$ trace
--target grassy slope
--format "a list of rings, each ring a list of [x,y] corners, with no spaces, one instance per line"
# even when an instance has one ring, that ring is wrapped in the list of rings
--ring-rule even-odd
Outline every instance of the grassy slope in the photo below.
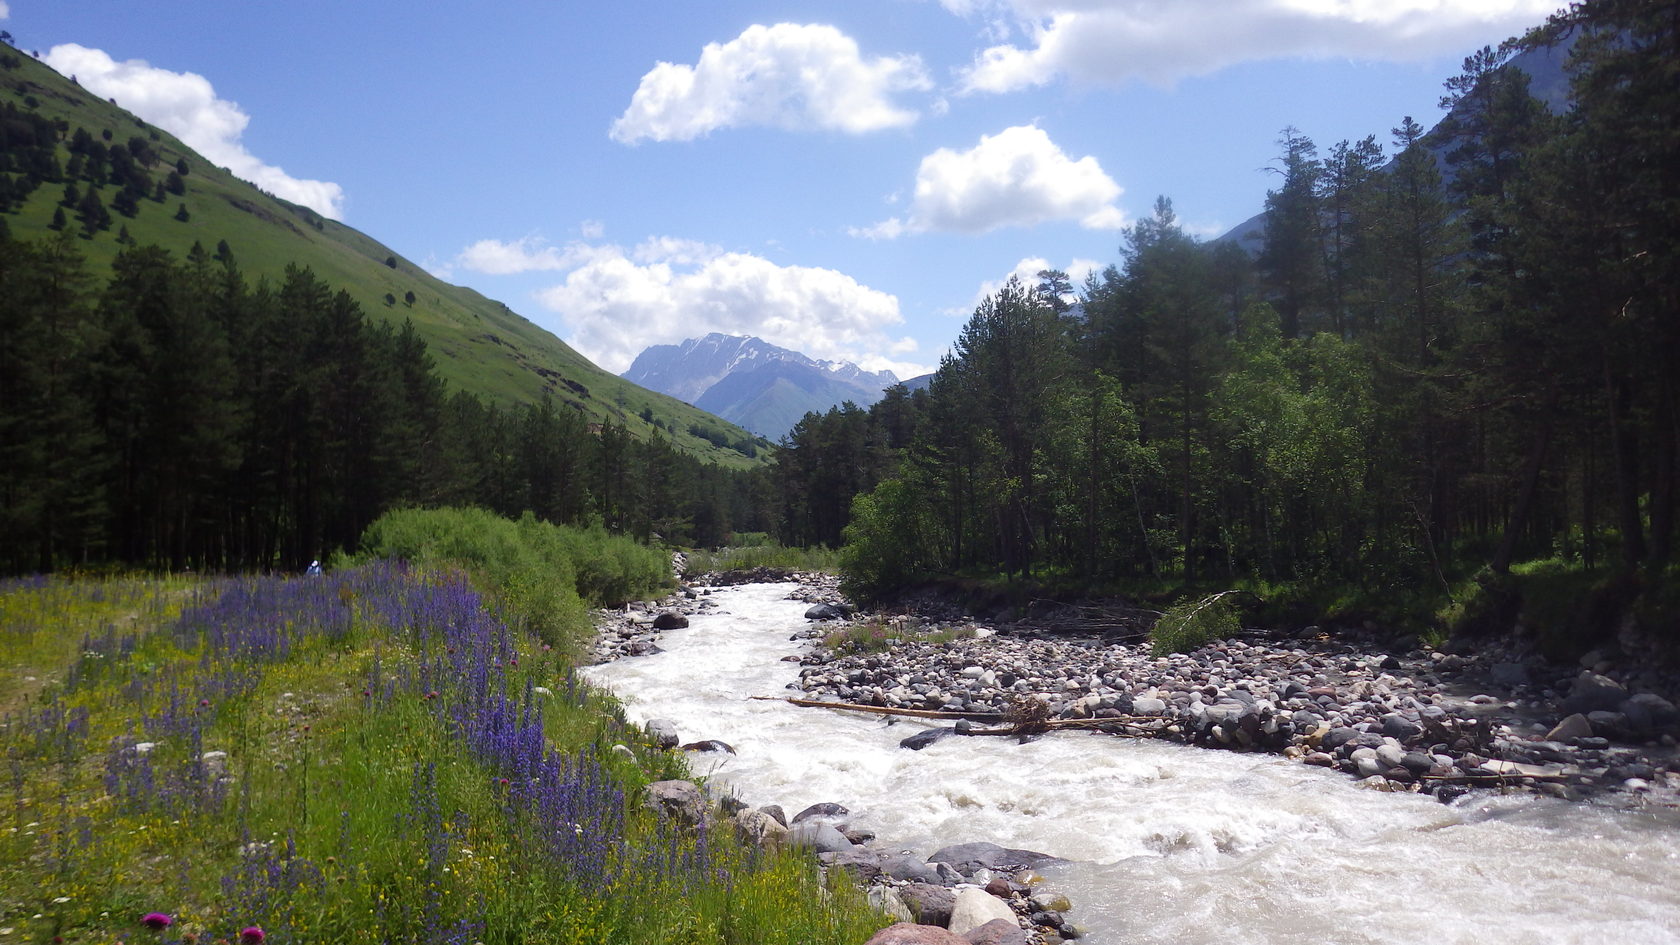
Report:
[[[605,372],[544,329],[471,289],[444,283],[365,234],[263,192],[213,166],[168,133],[149,126],[116,105],[97,98],[20,51],[21,68],[0,73],[0,93],[22,105],[26,95],[36,98],[40,115],[85,128],[96,136],[109,129],[113,144],[152,134],[164,161],[149,171],[160,181],[180,156],[190,165],[185,196],[170,195],[162,205],[145,199],[134,219],[112,212],[112,227],[80,243],[94,272],[105,271],[118,251],[116,234],[123,225],[139,244],[158,244],[180,257],[197,241],[210,250],[225,238],[248,278],[278,280],[289,262],[308,267],[329,284],[347,290],[373,318],[412,319],[434,354],[440,374],[455,388],[506,403],[535,402],[545,389],[598,422],[610,420],[645,438],[654,427],[640,416],[644,410],[665,423],[676,446],[707,461],[741,469],[764,462],[715,445],[688,432],[691,426],[722,433],[729,442],[741,442],[752,435],[708,413]],[[37,190],[22,209],[6,218],[16,239],[30,239],[45,235],[64,185],[48,183]],[[191,219],[175,220],[176,208],[184,203]],[[412,308],[401,301],[409,290],[417,296]],[[101,194],[108,207],[115,190],[107,186]],[[399,300],[393,307],[384,302],[387,292]],[[61,147],[60,164],[68,162],[69,152]]]

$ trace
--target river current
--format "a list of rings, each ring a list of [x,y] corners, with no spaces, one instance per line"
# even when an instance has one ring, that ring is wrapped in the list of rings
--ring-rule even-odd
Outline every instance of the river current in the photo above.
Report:
[[[1423,796],[1370,791],[1344,775],[1262,754],[1242,754],[1082,733],[1056,733],[1022,746],[1007,738],[947,738],[919,752],[898,748],[899,741],[934,723],[880,718],[751,698],[794,696],[799,665],[781,658],[802,652],[805,603],[787,599],[791,584],[756,584],[715,590],[716,608],[690,617],[690,627],[664,633],[662,653],[591,667],[585,675],[618,694],[633,722],[671,718],[685,741],[717,738],[735,747],[736,755],[697,756],[697,772],[725,782],[748,805],[780,804],[791,813],[823,800],[850,807],[854,824],[877,832],[879,844],[926,855],[946,844],[982,840],[1049,853],[1072,862],[1045,869],[1046,884],[1069,895],[1075,906],[1068,916],[1095,945],[1145,942],[1177,945],[1291,943],[1530,943],[1598,945],[1680,943],[1680,811],[1579,803],[1527,795],[1474,794],[1448,806]]]

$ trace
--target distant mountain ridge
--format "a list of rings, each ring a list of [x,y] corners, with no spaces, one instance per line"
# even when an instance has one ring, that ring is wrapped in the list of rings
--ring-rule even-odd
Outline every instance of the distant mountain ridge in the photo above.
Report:
[[[818,360],[754,337],[713,333],[676,344],[654,345],[644,350],[621,376],[632,383],[683,400],[762,436],[776,439],[788,432],[807,411],[823,411],[848,401],[866,407],[880,399],[884,390],[899,381],[891,371],[869,372],[852,363]]]

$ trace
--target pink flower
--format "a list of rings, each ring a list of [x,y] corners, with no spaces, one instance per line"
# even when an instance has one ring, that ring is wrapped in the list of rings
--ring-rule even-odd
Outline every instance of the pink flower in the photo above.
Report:
[[[267,936],[261,927],[251,926],[241,930],[240,935],[240,941],[241,945],[260,945]]]
[[[174,921],[171,916],[158,912],[151,912],[143,916],[140,920],[141,924],[152,930],[162,930],[172,925]]]

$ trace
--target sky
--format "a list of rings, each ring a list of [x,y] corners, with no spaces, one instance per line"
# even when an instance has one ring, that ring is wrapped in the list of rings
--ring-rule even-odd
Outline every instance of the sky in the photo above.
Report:
[[[1444,82],[1467,55],[1543,22],[1558,0],[849,0],[838,2],[643,0],[419,4],[392,0],[138,3],[131,0],[0,0],[0,24],[18,45],[267,190],[355,226],[448,281],[470,286],[547,328],[610,372],[623,372],[641,349],[715,331],[752,335],[814,356],[912,376],[934,369],[979,301],[1011,275],[1059,267],[1075,279],[1119,261],[1126,230],[1166,195],[1187,231],[1211,239],[1255,215],[1274,184],[1281,132],[1294,126],[1324,149],[1372,134],[1386,145],[1403,115],[1433,125]]]

